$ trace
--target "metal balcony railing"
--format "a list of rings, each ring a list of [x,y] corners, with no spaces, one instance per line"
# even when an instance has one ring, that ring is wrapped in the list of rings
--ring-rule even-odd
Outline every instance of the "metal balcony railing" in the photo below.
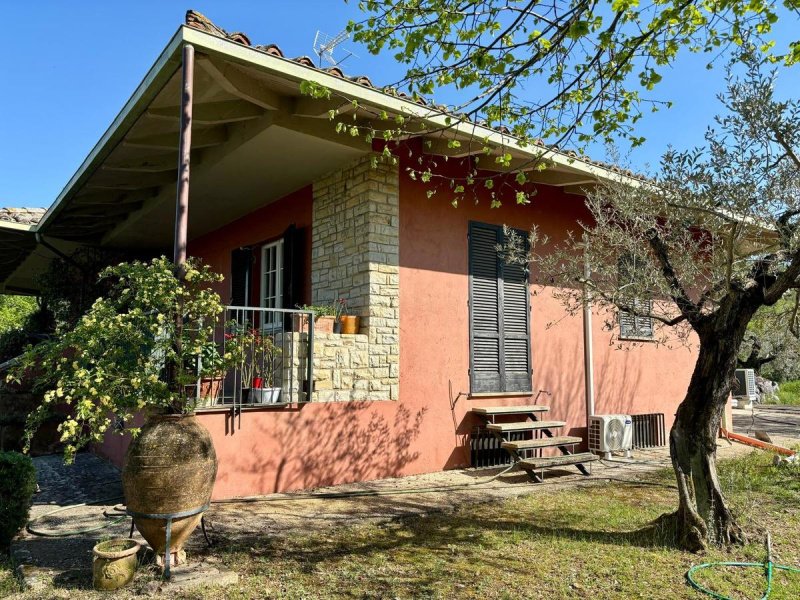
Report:
[[[314,316],[312,311],[228,306],[216,329],[210,351],[213,357],[205,360],[216,360],[225,365],[216,376],[199,378],[189,391],[190,397],[194,397],[196,411],[229,409],[235,414],[243,408],[251,408],[288,405],[309,401],[313,392]]]

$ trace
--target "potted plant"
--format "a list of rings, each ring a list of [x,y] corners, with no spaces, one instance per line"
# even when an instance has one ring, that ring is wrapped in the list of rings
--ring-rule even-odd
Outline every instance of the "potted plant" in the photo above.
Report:
[[[215,342],[211,340],[202,344],[199,365],[203,375],[199,374],[195,383],[186,386],[187,399],[194,399],[194,409],[212,407],[217,403],[221,393],[226,372],[226,361],[219,351]]]
[[[180,277],[171,261],[163,257],[147,262],[134,261],[106,269],[101,276],[112,282],[108,296],[98,299],[74,327],[31,349],[11,376],[17,380],[23,373],[39,373],[39,383],[47,387],[43,403],[28,417],[27,442],[56,405],[66,403],[72,411],[59,427],[66,462],[72,462],[79,447],[100,442],[114,430],[112,423],[123,421],[132,437],[123,468],[123,486],[128,510],[133,514],[136,526],[159,557],[164,555],[166,521],[141,515],[190,513],[208,505],[218,466],[212,438],[193,413],[194,398],[189,398],[186,389],[199,378],[218,376],[219,362],[202,363],[202,355],[224,309],[217,294],[209,286],[223,278],[192,260],[185,264]],[[181,547],[201,519],[201,512],[172,520],[170,548],[177,564],[186,556]],[[219,358],[224,364],[232,357],[224,355]],[[139,415],[146,417],[141,428]]]
[[[345,298],[338,298],[332,302],[331,309],[333,313],[334,321],[334,333],[342,333],[343,322],[342,321],[342,317],[345,311],[347,304]]]
[[[281,349],[275,345],[272,336],[260,331],[256,336],[253,348],[254,375],[252,380],[251,397],[253,403],[274,404],[280,401],[281,386],[276,373]]]
[[[241,372],[242,392],[243,401],[256,404],[274,404],[280,401],[281,388],[279,380],[275,375],[278,368],[278,362],[281,349],[275,345],[273,338],[268,332],[253,328],[248,325],[242,326],[233,322],[230,327],[231,331],[226,336],[226,346]]]
[[[337,324],[336,314],[333,305],[301,305],[299,309],[313,312],[315,332],[320,334],[331,333],[338,333],[339,326]],[[296,323],[295,326],[298,331],[302,331],[306,329],[306,314],[299,317],[301,319],[300,323]]]
[[[334,303],[337,313],[337,318],[340,324],[340,333],[350,335],[359,333],[360,323],[360,317],[347,314],[347,302],[345,298],[340,298]]]

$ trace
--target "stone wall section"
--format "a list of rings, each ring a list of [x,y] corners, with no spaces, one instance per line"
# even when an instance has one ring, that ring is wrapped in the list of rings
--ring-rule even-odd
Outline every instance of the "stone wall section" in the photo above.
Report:
[[[322,177],[313,186],[312,255],[312,304],[327,304],[338,298],[346,298],[349,313],[361,316],[361,335],[366,337],[368,365],[355,367],[353,386],[342,380],[343,372],[337,376],[335,367],[331,368],[332,387],[326,390],[327,383],[319,379],[317,399],[353,400],[366,398],[372,400],[396,400],[399,395],[399,170],[397,165],[379,163],[377,167],[370,165],[370,157],[364,157],[348,167]],[[321,372],[326,373],[328,369],[326,352],[331,352],[327,338],[315,352],[315,372],[319,356]],[[345,344],[347,338],[361,336],[337,336]]]

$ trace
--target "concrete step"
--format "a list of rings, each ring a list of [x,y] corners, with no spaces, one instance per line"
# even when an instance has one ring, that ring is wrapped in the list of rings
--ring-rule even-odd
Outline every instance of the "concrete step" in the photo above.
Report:
[[[517,464],[520,468],[527,471],[562,466],[578,464],[585,464],[599,460],[598,456],[589,452],[584,453],[549,457],[540,457],[521,460]]]
[[[557,436],[553,437],[544,437],[537,439],[502,442],[501,446],[505,449],[516,451],[541,448],[554,447],[577,444],[583,442],[582,438],[573,436]]]
[[[561,421],[527,421],[525,422],[497,423],[487,424],[486,428],[491,431],[502,433],[516,431],[532,431],[536,430],[560,428],[565,426],[567,422]]]
[[[505,406],[483,407],[476,407],[472,408],[472,412],[484,416],[519,414],[541,413],[550,411],[550,407],[541,405],[523,405],[519,406]]]

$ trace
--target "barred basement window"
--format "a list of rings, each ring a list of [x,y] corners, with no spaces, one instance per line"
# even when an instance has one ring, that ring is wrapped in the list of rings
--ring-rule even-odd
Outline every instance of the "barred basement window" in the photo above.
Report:
[[[625,305],[633,310],[618,309],[618,317],[620,329],[619,339],[638,340],[650,340],[654,338],[654,329],[652,316],[653,304],[652,299],[635,297],[625,301]],[[620,289],[624,289],[627,284],[633,287],[636,281],[637,258],[629,253],[620,257],[618,264],[620,283]]]
[[[532,392],[532,380],[530,350],[530,325],[528,272],[524,265],[506,263],[498,253],[497,246],[504,244],[504,232],[501,226],[472,222],[469,228],[470,384],[472,393]],[[521,237],[526,240],[526,233],[520,232]]]

